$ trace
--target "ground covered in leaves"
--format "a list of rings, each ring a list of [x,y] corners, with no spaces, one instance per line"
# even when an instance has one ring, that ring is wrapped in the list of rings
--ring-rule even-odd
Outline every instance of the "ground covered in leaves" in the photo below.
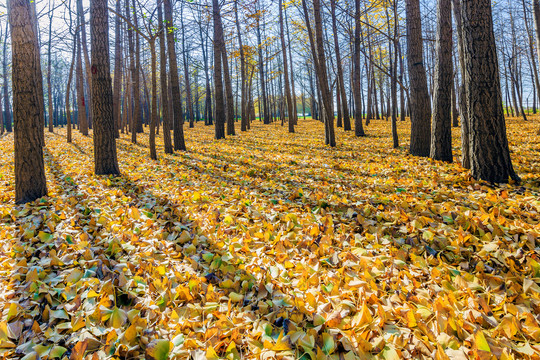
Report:
[[[399,123],[402,148],[391,149],[390,122],[376,121],[367,128],[368,137],[359,139],[338,130],[338,148],[323,147],[323,127],[319,122],[301,120],[296,134],[289,135],[285,126],[254,124],[251,131],[220,142],[213,140],[213,128],[198,124],[195,129],[186,129],[188,152],[165,156],[159,146],[159,161],[150,161],[146,135],[139,135],[140,144],[132,145],[125,134],[117,143],[122,177],[94,176],[92,139],[75,133],[73,144],[67,144],[64,129],[46,135],[45,156],[49,197],[25,206],[14,206],[13,135],[0,137],[0,293],[2,312],[0,323],[0,352],[5,358],[46,359],[144,358],[243,359],[257,358],[346,359],[476,359],[540,358],[540,137],[534,135],[538,124],[510,120],[508,125],[513,161],[524,183],[499,187],[471,180],[459,164],[445,164],[407,155],[409,124]],[[459,129],[454,129],[455,156],[459,157]]]

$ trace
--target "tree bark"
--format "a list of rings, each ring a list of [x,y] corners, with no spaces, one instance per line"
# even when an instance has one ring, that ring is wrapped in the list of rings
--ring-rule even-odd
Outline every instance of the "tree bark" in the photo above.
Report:
[[[47,53],[47,80],[48,102],[48,130],[50,133],[54,133],[53,110],[53,99],[51,77],[51,62],[52,40],[52,27],[54,12],[54,3],[53,8],[49,10],[49,37]]]
[[[121,30],[121,18],[116,14],[115,19],[115,59],[114,76],[113,101],[114,123],[114,133],[116,138],[119,138],[119,130],[121,126],[121,98],[122,76],[123,76],[122,71],[123,53],[121,37],[122,37]],[[116,3],[116,10],[117,14],[121,13],[121,1],[119,0]]]
[[[340,49],[339,42],[337,25],[336,14],[336,0],[331,0],[332,25],[333,29],[334,37],[334,43],[336,58],[336,62],[338,83],[337,90],[340,94],[342,116],[343,118],[343,129],[347,131],[351,130],[351,126],[347,102],[347,98],[345,88],[342,62]]]
[[[434,97],[433,117],[431,139],[431,148],[430,157],[434,159],[449,162],[453,162],[452,151],[452,140],[451,135],[452,117],[452,100],[453,76],[452,53],[452,29],[451,0],[438,0],[437,13],[436,63],[435,68]]]
[[[169,93],[167,77],[167,58],[166,53],[165,32],[166,30],[164,26],[162,6],[161,2],[158,2],[158,22],[160,26],[159,40],[160,44],[160,75],[161,97],[161,105],[163,121],[164,153],[168,154],[172,154],[173,150],[170,131],[171,125],[171,118],[169,110]]]
[[[186,89],[186,104],[189,120],[189,127],[192,128],[194,127],[194,114],[193,110],[192,97],[191,84],[189,70],[188,61],[188,57],[189,53],[186,45],[185,34],[183,11],[183,5],[181,5],[181,14],[180,14],[182,34],[182,54],[184,66],[184,73]]]
[[[10,103],[9,98],[9,90],[8,67],[7,45],[8,31],[9,20],[6,25],[5,37],[3,41],[3,59],[2,63],[3,69],[3,87],[4,109],[4,120],[5,128],[7,132],[12,132],[12,120]]]
[[[464,73],[465,65],[463,37],[463,31],[461,15],[461,0],[452,0],[453,11],[456,24],[458,45],[458,53],[462,82],[459,89],[459,110],[461,122],[461,136],[462,158],[462,166],[467,169],[470,169],[470,153],[469,134],[468,111],[465,95]]]
[[[47,195],[47,191],[43,155],[43,144],[40,136],[43,131],[40,114],[44,113],[43,101],[39,100],[40,96],[37,75],[40,67],[38,40],[30,2],[26,0],[8,0],[8,20],[10,25],[12,42],[12,73],[14,124],[15,176],[15,203],[26,203]]]
[[[284,21],[283,16],[283,0],[279,0],[279,12],[280,34],[281,43],[283,60],[283,68],[284,80],[285,94],[287,102],[288,122],[288,127],[289,133],[295,133],[294,124],[294,114],[293,116],[294,108],[290,89],[289,78],[288,62],[287,55],[287,49],[285,41]]]
[[[214,78],[215,96],[214,94],[215,102],[215,136],[217,140],[225,138],[225,121],[226,117],[225,110],[225,104],[223,88],[222,69],[222,47],[221,43],[224,42],[222,28],[220,27],[221,17],[219,5],[219,0],[213,0],[213,12],[214,34]]]
[[[86,109],[84,87],[84,80],[82,60],[81,49],[80,31],[77,31],[76,38],[77,36],[77,54],[76,77],[77,99],[77,121],[79,130],[83,136],[88,136],[88,119],[86,115]],[[80,24],[80,20],[78,20],[78,24]]]
[[[268,106],[267,91],[266,86],[264,64],[263,59],[262,40],[260,28],[260,13],[257,17],[257,27],[256,27],[258,46],[258,50],[260,78],[259,80],[261,89],[262,102],[263,106],[263,116],[262,116],[264,124],[270,124],[270,116]],[[259,12],[261,12],[260,3],[261,0],[258,0],[259,8]],[[261,101],[261,99],[258,100]]]
[[[411,113],[411,130],[410,153],[416,156],[429,156],[430,152],[431,138],[431,107],[424,64],[420,7],[419,0],[406,0],[406,7],[407,29],[407,53],[410,83]]]
[[[469,115],[470,134],[471,174],[476,179],[480,179],[494,183],[507,183],[511,177],[514,181],[519,181],[511,162],[502,103],[501,91],[490,0],[462,0],[462,17],[463,25],[465,66],[464,77],[467,104]]]
[[[73,45],[72,58],[68,78],[66,89],[65,105],[66,109],[67,131],[67,142],[70,143],[72,142],[72,125],[70,99],[71,86],[76,59],[77,39],[76,34],[74,37]],[[79,30],[74,30],[77,31]]]
[[[355,109],[355,136],[360,137],[365,135],[362,120],[362,94],[361,87],[360,48],[361,44],[360,37],[361,32],[360,11],[360,0],[355,0],[355,28],[353,62],[354,79],[353,81]]]
[[[107,0],[91,0],[90,4],[91,50],[91,79],[92,83],[91,87],[92,95],[92,113],[94,117],[94,147],[95,169],[96,175],[116,175],[120,174],[117,158],[115,134],[112,85],[110,73],[109,42],[108,11]]]
[[[172,9],[171,0],[164,0],[164,11],[165,21],[168,27],[166,32],[167,42],[167,46],[169,61],[169,67],[171,86],[171,98],[173,105],[173,134],[174,150],[186,150],[183,126],[183,114],[181,100],[180,87],[178,73],[177,58],[175,50],[175,37],[173,25]]]

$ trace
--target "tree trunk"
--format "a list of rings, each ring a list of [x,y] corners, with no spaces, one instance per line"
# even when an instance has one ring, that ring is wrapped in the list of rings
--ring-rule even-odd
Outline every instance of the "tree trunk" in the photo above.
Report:
[[[225,88],[225,96],[226,100],[225,104],[226,108],[226,129],[227,135],[235,135],[234,113],[234,100],[232,88],[232,84],[230,75],[228,59],[227,52],[224,40],[220,42],[221,49],[222,63],[222,71]],[[219,21],[220,30],[223,39],[223,29],[220,16]]]
[[[492,19],[491,0],[462,0],[462,17],[463,25],[465,68],[464,77],[467,105],[469,114],[470,136],[471,174],[476,179],[480,179],[494,183],[507,183],[511,177],[514,181],[519,181],[519,177],[515,173],[511,162],[502,103],[499,73]]]
[[[134,29],[128,28],[128,41],[130,62],[131,84],[131,99],[133,103],[131,115],[131,142],[136,145],[137,142],[137,130],[141,115],[140,102],[140,94],[139,73],[136,64],[134,38]],[[130,0],[126,0],[125,5],[126,16],[129,21],[131,17],[131,11]]]
[[[434,159],[449,162],[453,162],[452,151],[452,139],[451,135],[452,117],[452,96],[451,96],[453,85],[452,44],[452,27],[451,0],[438,0],[437,15],[436,59],[435,70],[434,97],[433,118],[431,138],[431,148],[430,157]]]
[[[81,49],[80,31],[77,31],[76,38],[77,36],[77,56],[76,77],[77,99],[77,113],[78,121],[77,119],[79,130],[83,136],[88,136],[88,119],[86,115],[86,109],[84,87],[84,80],[82,60]],[[80,23],[79,19],[77,23]]]
[[[43,144],[41,138],[43,130],[40,114],[44,113],[43,102],[38,98],[43,95],[39,93],[37,74],[40,67],[38,39],[30,2],[26,0],[9,0],[7,4],[12,43],[12,73],[14,124],[15,131],[14,136],[15,166],[15,203],[26,203],[47,195],[47,191],[43,155]]]
[[[263,107],[263,116],[262,116],[264,124],[270,124],[270,116],[268,106],[266,86],[264,65],[262,48],[263,48],[262,44],[262,40],[260,28],[260,16],[257,16],[257,26],[256,33],[257,31],[258,50],[260,78],[259,81],[260,81],[262,101]],[[261,11],[260,6],[260,0],[258,0],[259,8],[259,12]],[[261,101],[261,99],[258,100]]]
[[[160,44],[160,75],[161,97],[161,105],[163,120],[164,153],[169,154],[173,153],[170,130],[171,120],[169,109],[169,103],[167,73],[167,62],[165,38],[165,31],[163,20],[162,2],[158,2],[158,22],[160,26],[159,40]]]
[[[119,138],[119,130],[121,126],[121,98],[122,72],[123,53],[121,37],[121,20],[119,16],[115,14],[115,58],[114,77],[113,100],[114,124],[114,133],[116,138]],[[116,11],[119,15],[121,12],[121,1],[116,1]]]
[[[51,9],[49,9],[49,37],[47,53],[47,74],[48,108],[48,130],[50,133],[54,133],[53,110],[53,97],[52,93],[51,72],[51,62],[52,40],[52,26],[54,14],[54,7]]]
[[[362,94],[361,87],[360,48],[361,44],[360,39],[361,30],[360,13],[360,0],[355,0],[355,23],[353,63],[354,67],[354,78],[353,82],[355,106],[355,136],[360,137],[365,135],[362,122]]]
[[[157,158],[155,139],[156,133],[156,127],[158,118],[157,109],[157,58],[155,44],[155,37],[151,37],[149,42],[151,55],[151,96],[150,125],[149,142],[150,152],[150,156],[152,160],[156,160]]]
[[[423,49],[420,8],[419,0],[406,0],[407,36],[407,53],[410,83],[411,113],[411,130],[410,153],[416,156],[429,156],[430,152],[431,136],[431,107],[423,56]]]
[[[76,59],[77,39],[76,35],[74,38],[73,45],[72,58],[68,78],[66,89],[65,105],[66,109],[67,131],[67,142],[70,143],[72,142],[72,128],[70,96],[71,86]],[[74,30],[77,31],[79,30]]]
[[[95,169],[96,175],[117,175],[120,173],[117,160],[113,106],[113,95],[110,71],[109,45],[108,9],[107,0],[91,0],[90,5],[91,21],[91,71],[92,75],[91,79],[92,83],[91,87],[92,95],[92,113],[94,117],[94,147]]]
[[[222,69],[222,47],[221,43],[224,42],[222,28],[220,27],[221,21],[221,17],[219,5],[219,0],[213,0],[213,12],[214,34],[214,78],[215,96],[214,94],[215,102],[215,136],[217,140],[225,138],[225,120],[226,116],[225,111],[225,104],[223,88]]]
[[[194,127],[194,116],[192,100],[191,84],[189,70],[188,61],[188,57],[189,53],[186,44],[185,35],[186,31],[184,26],[183,5],[181,5],[181,10],[180,17],[181,21],[182,37],[182,53],[184,68],[184,73],[186,89],[186,103],[187,111],[189,119],[189,127],[192,128]]]
[[[337,90],[340,94],[341,105],[343,121],[343,127],[345,131],[351,130],[351,126],[350,119],[347,102],[343,72],[343,68],[340,49],[338,35],[336,15],[336,0],[331,0],[332,25],[333,29],[334,37],[334,43],[336,58],[337,74],[338,82]]]
[[[287,53],[287,49],[285,41],[284,21],[283,16],[283,0],[279,0],[279,12],[280,34],[281,43],[283,60],[283,70],[284,78],[285,94],[287,102],[288,122],[288,127],[289,133],[295,133],[294,124],[294,114],[293,116],[294,108],[290,89],[289,78],[288,64]]]
[[[175,49],[175,39],[173,23],[172,9],[171,0],[164,0],[164,11],[165,21],[168,28],[166,32],[167,42],[167,47],[169,59],[169,69],[171,85],[171,91],[173,107],[173,118],[174,150],[186,150],[183,127],[183,114],[181,102],[180,86],[179,82],[177,60]]]
[[[453,0],[452,4],[454,16],[456,23],[458,46],[458,53],[462,82],[459,91],[459,110],[461,122],[461,136],[462,158],[462,166],[467,169],[470,169],[470,152],[469,135],[468,110],[465,95],[464,72],[465,67],[463,30],[461,16],[461,0]]]
[[[6,22],[6,31],[5,37],[3,41],[4,44],[3,49],[3,59],[2,63],[3,67],[3,87],[4,109],[4,120],[5,128],[7,132],[12,132],[12,122],[11,109],[9,99],[9,94],[8,63],[7,48],[8,28],[9,22]]]
[[[302,0],[303,4],[307,29],[309,34],[313,57],[316,59],[315,63],[318,82],[322,97],[323,107],[324,105],[325,131],[326,144],[335,147],[336,143],[334,129],[334,122],[333,101],[327,78],[326,61],[323,38],[322,18],[321,15],[320,0],[314,0],[313,3],[315,26],[315,40],[312,36],[309,18],[309,14],[307,10],[306,0]]]

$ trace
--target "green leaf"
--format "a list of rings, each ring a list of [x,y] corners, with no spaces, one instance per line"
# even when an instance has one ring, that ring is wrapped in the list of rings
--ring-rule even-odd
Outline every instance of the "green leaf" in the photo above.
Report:
[[[335,348],[335,344],[333,336],[327,333],[323,333],[323,345],[322,350],[326,355],[330,355],[333,352]]]
[[[54,236],[52,234],[41,231],[40,231],[38,235],[39,239],[40,239],[44,242],[47,243],[53,240]]]

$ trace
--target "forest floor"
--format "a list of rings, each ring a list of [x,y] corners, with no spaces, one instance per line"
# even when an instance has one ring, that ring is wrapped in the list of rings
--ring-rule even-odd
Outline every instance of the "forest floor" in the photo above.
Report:
[[[186,128],[187,152],[165,155],[158,137],[158,161],[150,161],[146,134],[139,135],[139,145],[132,145],[125,134],[117,143],[121,177],[94,176],[92,139],[75,132],[73,144],[66,143],[65,128],[46,134],[45,160],[49,197],[29,205],[14,206],[13,135],[0,137],[0,300],[3,312],[0,321],[0,354],[6,358],[45,359],[147,358],[240,359],[262,358],[341,359],[487,359],[540,358],[540,136],[534,135],[540,123],[509,120],[508,129],[513,162],[523,184],[496,187],[472,180],[459,163],[447,164],[408,155],[409,123],[399,123],[400,149],[391,149],[390,122],[374,121],[366,130],[366,139],[337,129],[338,148],[324,147],[323,126],[318,122],[300,119],[296,134],[287,134],[287,126],[253,124],[251,131],[220,141],[213,140],[213,127]],[[459,159],[459,128],[454,131],[454,154]]]

